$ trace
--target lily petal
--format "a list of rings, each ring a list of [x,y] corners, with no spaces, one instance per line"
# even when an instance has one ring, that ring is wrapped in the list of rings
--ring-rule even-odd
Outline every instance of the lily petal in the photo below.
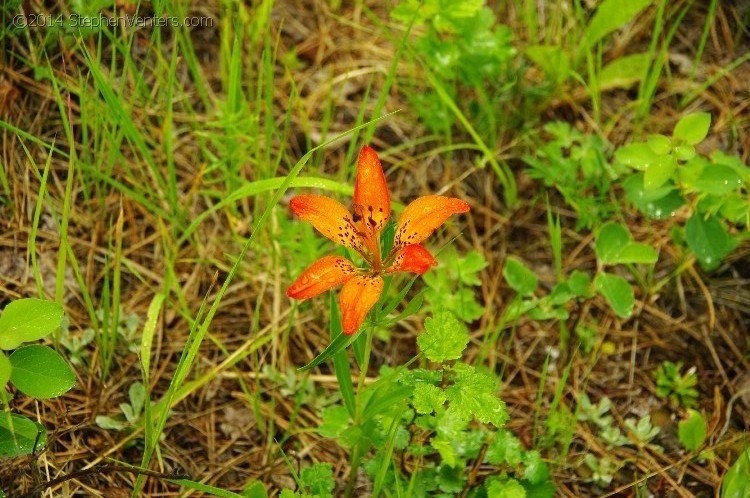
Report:
[[[360,251],[362,247],[361,237],[356,229],[350,213],[344,205],[333,199],[320,195],[309,194],[297,196],[291,199],[290,206],[293,212],[300,218],[310,223],[326,237],[337,243]]]
[[[399,218],[394,241],[394,250],[409,245],[418,244],[427,238],[451,216],[455,214],[468,212],[470,208],[469,204],[460,199],[434,195],[418,197],[406,207]]]
[[[321,258],[308,267],[295,281],[286,291],[287,296],[294,299],[303,300],[311,298],[319,294],[346,282],[355,275],[355,268],[353,264],[345,258],[331,255]]]
[[[410,272],[421,275],[437,264],[437,262],[427,249],[418,244],[414,244],[403,247],[397,252],[393,262],[387,272],[400,272],[398,271]]]
[[[383,169],[377,154],[374,149],[368,146],[363,146],[359,154],[354,191],[354,221],[363,223],[370,230],[379,231],[383,229],[390,215],[390,197]]]
[[[383,279],[377,275],[362,275],[351,278],[342,288],[339,301],[342,314],[342,321],[343,333],[347,335],[351,335],[355,333],[364,321],[367,315],[371,309],[377,302],[383,289],[384,283]]]

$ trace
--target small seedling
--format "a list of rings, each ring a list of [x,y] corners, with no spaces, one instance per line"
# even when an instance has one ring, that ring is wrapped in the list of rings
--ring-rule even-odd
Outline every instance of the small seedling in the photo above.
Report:
[[[654,374],[656,381],[656,394],[661,398],[667,398],[673,405],[685,407],[694,407],[699,394],[695,387],[698,381],[695,371],[695,367],[690,368],[683,374],[681,373],[682,367],[682,363],[678,362],[677,364],[667,361],[658,368]]]

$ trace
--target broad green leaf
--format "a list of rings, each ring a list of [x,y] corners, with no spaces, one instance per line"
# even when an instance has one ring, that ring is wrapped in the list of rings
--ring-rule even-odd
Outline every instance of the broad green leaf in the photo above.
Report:
[[[524,472],[524,479],[528,481],[532,484],[539,484],[549,479],[550,475],[548,466],[542,459],[538,450],[532,450],[525,453],[523,461],[525,469]]]
[[[438,411],[444,404],[447,398],[443,390],[436,386],[423,382],[418,382],[414,388],[412,403],[417,413],[422,414],[429,414]]]
[[[644,69],[650,61],[650,55],[647,53],[639,53],[616,58],[601,69],[599,77],[599,88],[603,91],[616,88],[626,88],[631,86],[640,81],[644,73]]]
[[[598,7],[593,17],[586,28],[583,39],[582,50],[585,50],[592,46],[606,36],[616,30],[633,20],[637,14],[651,4],[651,0],[632,0],[625,2],[618,0],[604,0]]]
[[[733,168],[723,165],[717,164],[708,166],[703,169],[699,178],[695,183],[694,187],[702,192],[717,195],[724,195],[742,186],[743,182],[739,174]]]
[[[637,170],[643,171],[647,169],[654,163],[660,160],[663,157],[655,153],[647,143],[643,142],[636,142],[621,147],[616,151],[615,156],[616,160],[624,165],[629,166]]]
[[[572,293],[580,297],[584,297],[588,295],[591,282],[591,277],[586,273],[579,270],[574,270],[568,279],[568,286]]]
[[[660,188],[668,181],[674,177],[676,166],[674,158],[670,156],[660,156],[659,160],[654,161],[644,172],[644,189],[648,191]]]
[[[702,267],[707,270],[712,270],[717,268],[725,256],[729,254],[736,246],[737,242],[726,230],[721,221],[712,216],[705,218],[701,213],[694,213],[685,226],[685,237],[688,245],[695,255]]]
[[[7,305],[0,316],[0,349],[6,350],[15,349],[23,343],[38,340],[53,332],[61,326],[64,314],[62,306],[55,302],[30,298],[16,300]]]
[[[599,273],[596,277],[594,282],[598,292],[603,296],[618,316],[625,318],[631,317],[635,301],[633,289],[625,279],[616,275],[605,273]]]
[[[449,411],[456,414],[463,420],[470,420],[472,416],[483,423],[490,423],[500,428],[507,420],[508,416],[504,402],[499,398],[497,380],[493,375],[477,371],[473,366],[458,363],[453,367],[456,374],[455,383],[445,391],[450,402]]]
[[[683,446],[690,451],[696,451],[702,445],[706,438],[707,432],[707,424],[702,414],[694,409],[688,409],[688,418],[679,422],[678,427],[678,437]]]
[[[692,159],[696,156],[696,152],[693,145],[685,144],[678,144],[674,149],[675,156],[682,161],[688,161]]]
[[[525,453],[523,446],[518,438],[510,432],[505,430],[499,430],[492,441],[487,448],[486,457],[486,462],[495,465],[506,465],[514,467],[521,463]]]
[[[0,457],[9,458],[30,454],[43,448],[46,444],[46,431],[44,427],[25,417],[7,412],[0,412]]]
[[[10,379],[11,373],[12,368],[9,359],[0,351],[0,390],[4,390],[7,383]]]
[[[257,480],[253,480],[242,489],[241,495],[245,498],[268,498],[268,493],[265,486],[261,481]]]
[[[746,498],[750,497],[750,447],[740,454],[740,455],[724,476],[721,488],[721,498]]]
[[[631,242],[622,248],[616,258],[616,262],[624,264],[628,263],[639,264],[654,264],[658,259],[658,252],[652,247],[646,244]]]
[[[626,194],[626,198],[638,208],[643,213],[653,219],[665,219],[673,216],[675,211],[685,203],[684,199],[674,187],[670,184],[649,191],[644,188],[643,173],[637,173],[628,177],[622,184]]]
[[[601,227],[595,241],[595,251],[597,256],[603,264],[616,264],[616,258],[623,247],[630,243],[631,236],[627,228],[620,224],[613,222],[609,222]]]
[[[704,112],[700,112],[687,115],[681,118],[676,125],[673,134],[673,138],[684,142],[690,145],[694,145],[705,139],[709,130],[711,122],[711,114]]]
[[[672,147],[672,143],[670,138],[660,134],[655,134],[648,137],[647,142],[652,151],[658,155],[662,156],[667,154],[671,151]]]
[[[469,335],[466,326],[456,318],[454,314],[448,311],[437,311],[433,317],[425,318],[425,330],[417,338],[417,343],[420,351],[431,361],[439,363],[460,358],[469,341]]]
[[[503,276],[510,287],[522,296],[528,296],[532,295],[537,286],[538,280],[536,275],[518,259],[514,257],[509,257],[506,261],[503,271]]]
[[[59,353],[46,346],[38,345],[30,345],[15,350],[9,357],[12,366],[11,381],[14,386],[28,396],[39,399],[47,399],[59,396],[70,390],[75,385],[75,376],[71,368]]]

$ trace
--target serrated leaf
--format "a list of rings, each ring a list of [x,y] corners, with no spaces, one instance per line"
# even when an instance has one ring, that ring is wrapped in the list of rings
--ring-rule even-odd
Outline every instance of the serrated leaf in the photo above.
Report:
[[[702,445],[706,438],[707,432],[707,425],[705,419],[701,413],[692,409],[688,409],[688,418],[678,423],[678,437],[683,446],[690,451],[696,451]]]
[[[6,350],[15,349],[23,343],[39,340],[53,332],[61,326],[64,314],[62,306],[55,302],[30,298],[16,300],[7,305],[0,316],[0,349]]]
[[[722,222],[712,216],[705,218],[699,213],[695,213],[687,222],[685,226],[685,236],[687,244],[696,256],[702,267],[707,270],[712,270],[717,268],[725,256],[731,252],[737,246],[737,241],[727,233]]]
[[[690,145],[694,145],[705,139],[709,130],[711,122],[711,114],[704,112],[700,112],[687,115],[681,118],[676,125],[673,134],[673,138],[684,142]]]
[[[38,345],[32,345],[20,348],[14,351],[9,358],[12,365],[11,381],[15,387],[28,396],[39,399],[47,399],[59,396],[70,390],[75,385],[75,376],[71,368],[59,353],[46,346]]]
[[[318,433],[324,437],[333,438],[339,437],[350,425],[350,416],[346,407],[339,405],[335,405],[324,409],[322,416],[322,422],[318,429]]]
[[[322,496],[331,496],[335,486],[335,482],[333,476],[333,469],[331,463],[317,463],[311,466],[303,468],[300,472],[300,484],[310,490],[311,494]]]
[[[509,286],[522,296],[528,296],[532,295],[537,286],[538,280],[536,275],[518,259],[514,257],[508,257],[503,268],[503,275]]]
[[[521,463],[525,452],[520,440],[514,435],[508,431],[504,430],[499,430],[492,441],[487,448],[486,457],[486,462],[495,465],[506,465],[514,467]]]
[[[417,343],[420,350],[429,360],[437,363],[460,358],[468,343],[469,337],[467,328],[450,311],[439,311],[432,317],[428,317],[425,321],[425,331],[418,336]]]
[[[445,391],[450,402],[449,411],[455,413],[463,419],[470,420],[472,416],[481,422],[492,424],[499,428],[507,421],[508,415],[504,402],[498,396],[497,378],[490,374],[479,372],[472,366],[459,363],[454,366],[456,376],[454,384]]]
[[[0,412],[0,457],[5,458],[9,458],[31,454],[43,448],[46,444],[46,431],[44,427],[25,417],[7,412]]]
[[[726,473],[722,481],[721,492],[721,498],[748,498],[750,495],[750,447],[741,453],[735,462]]]
[[[524,479],[532,484],[539,484],[549,479],[549,469],[546,463],[542,459],[540,454],[537,450],[527,451],[523,460],[524,468]]]
[[[422,382],[415,383],[412,404],[417,413],[422,414],[429,414],[437,411],[441,409],[447,399],[444,391],[436,386]]]
[[[506,478],[505,480],[495,479],[489,480],[486,486],[487,492],[487,498],[526,498],[526,492],[524,488],[517,480],[510,478]]]
[[[603,296],[618,316],[625,318],[631,317],[635,302],[633,289],[625,279],[616,275],[605,273],[599,273],[596,277],[594,282],[598,292]]]

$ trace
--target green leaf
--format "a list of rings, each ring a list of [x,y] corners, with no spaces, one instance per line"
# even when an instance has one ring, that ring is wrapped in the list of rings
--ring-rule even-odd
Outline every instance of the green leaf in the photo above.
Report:
[[[465,420],[470,420],[472,416],[481,422],[492,424],[500,428],[507,420],[508,416],[504,402],[498,396],[497,378],[490,374],[479,372],[472,366],[458,363],[453,367],[456,374],[455,383],[445,391],[450,402],[449,410]]]
[[[509,286],[522,296],[528,296],[532,295],[537,286],[538,282],[537,276],[526,266],[518,259],[514,257],[508,257],[503,270],[503,275]]]
[[[702,414],[696,410],[688,409],[688,418],[679,422],[678,427],[678,438],[685,448],[690,451],[696,451],[705,441],[707,433],[707,424]]]
[[[358,332],[350,336],[344,334],[342,333],[335,337],[325,349],[308,364],[298,369],[298,371],[306,371],[319,365],[346,348],[356,340],[363,331],[365,327],[361,327]]]
[[[647,142],[652,151],[658,155],[662,156],[667,154],[671,151],[672,147],[672,143],[670,138],[660,134],[655,134],[648,137]]]
[[[644,171],[656,162],[662,160],[663,156],[656,154],[648,144],[643,142],[636,142],[621,147],[616,151],[615,156],[616,160],[624,165],[629,166],[637,170]]]
[[[603,91],[616,88],[627,88],[640,81],[644,73],[644,69],[650,60],[650,54],[646,53],[639,53],[616,58],[601,69],[599,77],[599,89]]]
[[[696,156],[696,152],[693,145],[685,144],[678,144],[674,149],[675,156],[682,161],[688,161],[692,159]]]
[[[350,425],[350,416],[346,407],[339,405],[335,405],[325,409],[322,414],[322,422],[318,429],[319,434],[325,437],[332,438],[338,438]]]
[[[527,451],[524,457],[523,461],[525,469],[524,472],[524,479],[532,484],[540,484],[549,479],[550,475],[548,466],[542,459],[538,450]]]
[[[439,411],[442,407],[447,399],[444,391],[436,386],[423,382],[419,382],[415,385],[413,395],[412,404],[417,413],[422,414],[428,414]]]
[[[490,480],[487,485],[487,498],[526,498],[526,492],[522,485],[517,480],[510,478],[506,478],[506,480],[494,479]]]
[[[651,4],[651,0],[632,0],[625,2],[618,0],[604,0],[598,7],[593,17],[589,23],[584,33],[582,46],[582,50],[586,50],[609,34],[633,20],[637,14]]]
[[[304,468],[300,472],[300,484],[310,490],[311,494],[322,496],[331,496],[335,486],[332,465],[329,463],[317,463],[312,466]]]
[[[595,251],[597,256],[603,264],[616,264],[616,259],[622,248],[631,242],[631,235],[627,228],[620,224],[612,222],[609,222],[601,227],[595,241]]]
[[[721,498],[746,498],[750,497],[750,448],[748,448],[738,457],[736,461],[725,474],[722,482],[721,491]]]
[[[344,404],[349,411],[350,415],[354,416],[355,410],[355,397],[349,361],[345,350],[343,349],[333,354],[333,359],[334,369]],[[342,336],[342,329],[340,313],[338,305],[333,293],[329,293],[330,295],[329,303],[330,317],[329,329],[332,342],[337,337]]]
[[[30,454],[43,448],[46,444],[46,431],[44,427],[23,416],[12,414],[8,412],[0,412],[0,457],[9,458]]]
[[[709,130],[711,122],[711,116],[709,113],[701,112],[687,115],[681,118],[676,125],[673,134],[673,138],[684,142],[690,145],[694,145],[705,139]]]
[[[62,306],[55,302],[29,298],[16,300],[7,305],[0,316],[0,349],[6,350],[15,349],[23,343],[38,340],[53,332],[61,326],[64,314]]]
[[[652,247],[646,244],[631,242],[622,248],[616,258],[616,263],[653,264],[658,260],[658,252]]]
[[[699,178],[694,184],[695,188],[705,193],[722,196],[742,186],[743,181],[739,174],[731,167],[718,164],[708,166],[703,169]]]
[[[429,360],[439,363],[460,358],[468,343],[469,337],[467,328],[450,311],[438,311],[432,316],[425,319],[425,331],[417,337],[417,343],[420,350]]]
[[[559,84],[566,80],[570,74],[570,57],[567,52],[560,47],[551,45],[534,45],[526,48],[526,54],[528,58],[539,66],[553,83]]]
[[[514,467],[521,463],[525,452],[520,440],[510,432],[505,430],[499,430],[495,435],[495,437],[489,445],[486,454],[486,462],[495,465],[506,465]]]
[[[257,480],[253,480],[242,489],[241,495],[246,498],[268,498],[268,493],[265,486],[261,481]]]
[[[591,277],[586,273],[579,270],[574,270],[568,279],[568,287],[573,294],[580,297],[584,297],[588,295],[591,282]]]
[[[673,178],[676,167],[675,160],[670,156],[660,156],[660,158],[649,165],[644,174],[644,190],[653,190],[663,186],[668,181]]]
[[[684,199],[675,188],[673,185],[669,184],[653,190],[646,190],[644,187],[643,173],[637,173],[628,177],[622,184],[627,199],[636,206],[639,210],[653,219],[666,219],[672,216],[675,211],[685,203]]]
[[[635,301],[633,289],[625,279],[616,275],[605,273],[599,273],[596,277],[594,283],[597,290],[606,300],[618,316],[625,318],[631,317]]]
[[[737,241],[728,234],[721,221],[712,216],[705,218],[699,213],[694,213],[692,217],[688,220],[685,226],[685,235],[688,246],[693,251],[702,267],[707,270],[712,270],[717,268],[725,256],[729,254],[737,246]]]
[[[32,345],[20,348],[14,351],[9,358],[12,365],[11,381],[14,386],[28,396],[39,399],[53,398],[62,395],[73,387],[75,383],[75,376],[71,368],[57,352],[47,346],[37,345]]]
[[[4,390],[7,383],[10,379],[12,367],[8,358],[0,351],[0,390]],[[1,396],[0,394],[0,399],[2,399]]]

